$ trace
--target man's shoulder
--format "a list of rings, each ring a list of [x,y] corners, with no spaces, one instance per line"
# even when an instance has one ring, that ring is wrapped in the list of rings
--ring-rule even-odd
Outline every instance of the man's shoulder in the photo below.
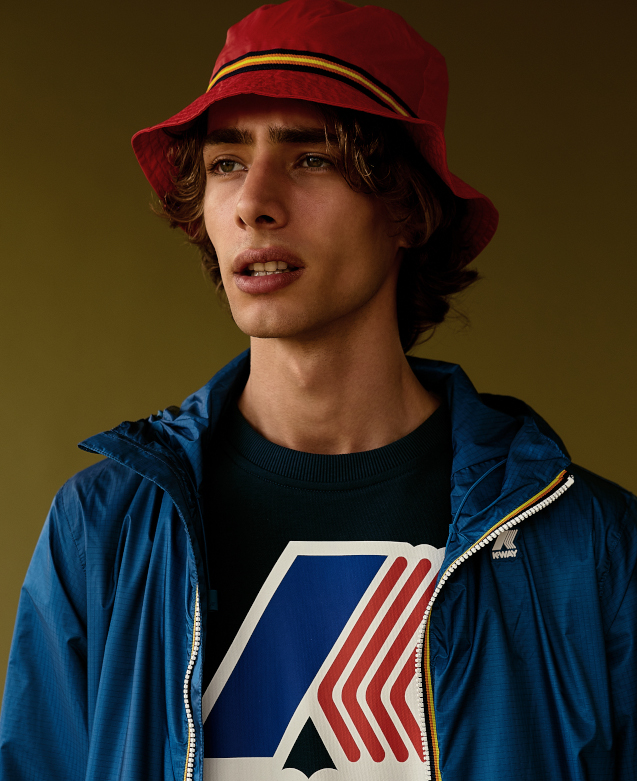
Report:
[[[637,551],[637,497],[624,487],[577,464],[571,464],[569,470],[574,478],[572,497],[578,501],[579,511],[594,520],[598,526],[608,529],[617,539],[625,534],[634,538]]]
[[[571,462],[566,469],[573,478],[573,484],[561,500],[554,505],[554,511],[567,517],[583,532],[585,525],[589,528],[594,538],[607,540],[611,550],[622,536],[634,539],[635,551],[637,555],[637,497],[621,485],[582,466]],[[547,421],[525,402],[515,397],[493,394],[479,393],[480,401],[488,407],[513,418],[522,419],[530,419],[541,433],[556,444],[564,455],[570,460],[570,456],[564,442]]]
[[[119,523],[144,483],[150,482],[129,468],[109,458],[105,458],[75,474],[59,490],[53,502],[53,512],[64,516],[71,527],[79,533],[81,528],[88,524],[92,525],[110,523]]]
[[[585,577],[587,562],[594,563],[600,596],[608,605],[620,600],[637,566],[637,497],[619,485],[576,464],[569,464],[568,471],[573,478],[573,483],[560,499],[551,505],[551,511],[537,516],[540,520],[544,517],[548,523],[537,527],[538,536],[545,538],[541,546],[544,551],[549,548],[558,556],[563,573],[575,573],[577,577]]]
[[[637,502],[637,497],[630,491],[617,483],[590,470],[578,464],[571,464],[571,470],[576,478],[583,483],[591,498],[596,498],[619,506],[633,505]]]
[[[580,465],[571,463],[569,469],[587,502],[599,503],[599,508],[603,507],[620,513],[630,512],[635,513],[637,497],[628,490],[612,480],[601,476]],[[554,442],[566,456],[570,458],[567,447],[560,436],[544,418],[525,402],[515,397],[503,395],[484,393],[480,393],[479,397],[483,404],[490,408],[506,414],[513,418],[520,418],[524,417],[532,419],[539,431]]]

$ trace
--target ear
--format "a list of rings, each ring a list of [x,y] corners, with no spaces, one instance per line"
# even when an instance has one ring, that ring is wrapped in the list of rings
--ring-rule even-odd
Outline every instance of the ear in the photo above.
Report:
[[[404,226],[401,226],[400,231],[394,235],[397,242],[396,245],[397,248],[405,249],[409,249],[411,247],[411,243],[408,238],[404,229]]]

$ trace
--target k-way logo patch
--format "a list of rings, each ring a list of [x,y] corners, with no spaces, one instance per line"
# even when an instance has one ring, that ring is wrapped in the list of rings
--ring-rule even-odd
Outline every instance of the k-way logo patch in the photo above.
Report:
[[[369,542],[290,542],[271,572],[203,698],[204,738],[204,778],[208,781],[261,781],[293,779],[370,781],[390,778],[411,781],[426,779],[422,743],[419,686],[415,669],[415,653],[423,614],[434,589],[444,550],[425,545],[373,541]]]
[[[510,529],[501,533],[496,540],[492,548],[492,559],[516,558],[518,551],[516,545],[514,544],[514,540],[518,532],[518,529]]]

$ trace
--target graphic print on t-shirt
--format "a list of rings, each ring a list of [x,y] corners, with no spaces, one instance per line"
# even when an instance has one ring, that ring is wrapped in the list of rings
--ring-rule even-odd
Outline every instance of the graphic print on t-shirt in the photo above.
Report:
[[[444,549],[383,541],[334,542],[294,542],[289,543],[268,577],[203,697],[205,781],[262,781],[311,778],[315,781],[368,781],[386,779],[422,781],[428,775],[424,765],[415,661],[418,632],[444,556]]]

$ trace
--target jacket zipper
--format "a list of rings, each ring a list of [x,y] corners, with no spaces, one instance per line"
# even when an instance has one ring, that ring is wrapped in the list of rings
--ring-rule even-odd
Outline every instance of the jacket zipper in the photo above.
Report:
[[[416,674],[420,709],[423,755],[428,772],[428,781],[442,781],[439,765],[439,750],[437,737],[431,672],[429,664],[430,658],[429,640],[430,618],[432,606],[442,587],[458,566],[483,547],[492,542],[502,533],[545,508],[563,494],[574,482],[574,478],[564,470],[544,489],[493,526],[475,543],[449,565],[439,580],[426,609],[421,625],[416,655]],[[425,679],[423,683],[423,671]]]
[[[192,781],[193,777],[196,743],[196,733],[190,700],[190,686],[192,675],[200,644],[200,618],[199,595],[199,589],[197,586],[195,600],[195,609],[193,625],[193,634],[190,658],[184,681],[183,695],[186,714],[188,725],[188,739],[186,759],[183,777],[184,781]]]

